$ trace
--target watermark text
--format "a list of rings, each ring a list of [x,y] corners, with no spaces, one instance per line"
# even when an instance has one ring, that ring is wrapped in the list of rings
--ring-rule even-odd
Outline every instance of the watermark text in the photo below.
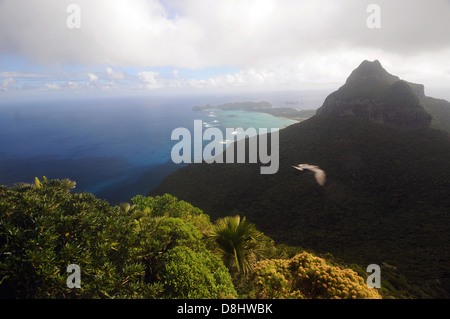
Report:
[[[194,120],[194,132],[193,136],[187,128],[177,128],[172,132],[171,139],[181,141],[172,147],[171,156],[172,161],[177,164],[186,163],[219,163],[245,163],[247,159],[249,163],[255,163],[270,164],[267,166],[261,166],[260,170],[261,174],[274,174],[278,171],[279,165],[279,128],[271,128],[270,135],[267,128],[261,128],[257,131],[253,128],[249,128],[245,130],[241,128],[226,128],[225,139],[224,135],[220,129],[216,127],[212,127],[208,128],[203,131],[203,122],[200,120]],[[203,148],[203,141],[212,141]],[[269,135],[270,137],[270,155],[268,151]],[[246,152],[246,140],[248,141],[249,148]],[[226,151],[224,156],[224,147]]]

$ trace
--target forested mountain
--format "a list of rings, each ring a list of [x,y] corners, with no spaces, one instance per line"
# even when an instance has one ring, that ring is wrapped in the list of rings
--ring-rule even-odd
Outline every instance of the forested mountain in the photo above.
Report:
[[[280,168],[274,175],[260,175],[260,164],[191,164],[170,175],[159,187],[149,193],[153,195],[170,193],[199,207],[214,219],[234,213],[249,217],[264,233],[278,241],[330,253],[351,263],[388,265],[396,269],[423,291],[417,294],[421,297],[448,297],[450,261],[449,251],[450,163],[450,139],[447,132],[433,128],[438,121],[429,111],[434,100],[416,93],[423,92],[423,87],[402,80],[386,72],[377,61],[372,62],[364,61],[351,75],[344,86],[329,96],[314,117],[281,130],[279,134]],[[327,173],[326,183],[321,187],[310,173],[297,171],[291,167],[301,163],[317,165]]]

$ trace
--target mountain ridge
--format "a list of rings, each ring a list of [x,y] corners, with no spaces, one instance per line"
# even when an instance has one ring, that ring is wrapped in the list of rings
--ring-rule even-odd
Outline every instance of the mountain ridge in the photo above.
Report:
[[[432,127],[450,132],[450,103],[446,100],[429,97],[425,95],[425,85],[405,81],[385,70],[378,60],[371,61],[365,60],[350,74],[343,86],[328,96],[321,107],[317,109],[316,115],[323,116],[366,118],[380,123],[411,128]]]
[[[424,90],[423,86],[401,80],[400,78],[389,73],[384,69],[378,60],[371,62],[365,60],[353,71],[347,79],[344,85],[327,97],[321,107],[317,110],[316,114],[320,116],[351,117],[366,118],[380,123],[412,128],[429,127],[432,119],[431,115],[422,107],[418,96],[424,96]]]

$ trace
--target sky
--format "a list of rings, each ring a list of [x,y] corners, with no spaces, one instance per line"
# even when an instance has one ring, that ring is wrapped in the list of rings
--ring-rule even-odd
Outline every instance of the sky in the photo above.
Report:
[[[0,0],[0,99],[4,100],[14,96],[64,94],[90,94],[163,92],[174,94],[179,92],[238,91],[254,90],[275,91],[338,87],[363,60],[379,60],[387,71],[405,80],[425,84],[426,92],[447,92],[450,87],[450,0],[173,0]]]

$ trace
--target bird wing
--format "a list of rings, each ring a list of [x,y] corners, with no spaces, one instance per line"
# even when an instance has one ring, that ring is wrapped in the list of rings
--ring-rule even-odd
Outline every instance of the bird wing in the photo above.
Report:
[[[310,170],[314,169],[319,168],[318,166],[307,164],[299,164],[298,167],[300,167],[304,169],[310,169]]]
[[[324,185],[326,179],[326,175],[324,171],[320,169],[314,169],[313,172],[314,170],[316,180],[318,183],[319,184],[322,186]]]
[[[326,175],[324,171],[319,168],[319,166],[312,165],[306,164],[298,164],[298,166],[291,166],[294,168],[299,170],[300,171],[304,171],[302,170],[307,169],[313,172],[314,172],[314,177],[315,177],[318,184],[322,186],[325,184]]]
[[[326,173],[321,169],[318,166],[306,164],[300,164],[297,166],[292,166],[295,168],[301,171],[302,171],[305,169],[307,169],[313,172],[314,172],[316,181],[319,185],[323,186],[326,180]]]

